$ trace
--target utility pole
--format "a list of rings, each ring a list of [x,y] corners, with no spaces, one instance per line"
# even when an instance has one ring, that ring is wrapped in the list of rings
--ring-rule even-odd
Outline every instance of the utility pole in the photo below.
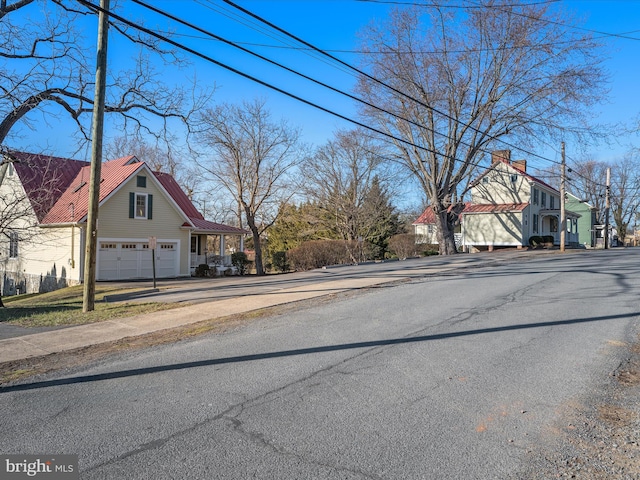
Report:
[[[92,125],[92,151],[87,224],[84,274],[83,307],[83,312],[94,311],[95,302],[96,261],[97,251],[97,224],[100,193],[101,168],[102,160],[104,111],[106,84],[108,25],[109,0],[100,0],[100,10],[98,15],[99,21],[97,47],[96,76]]]
[[[610,193],[611,189],[610,184],[610,177],[611,169],[607,167],[606,172],[606,179],[605,202],[605,219],[604,242],[604,248],[607,249],[610,247],[609,242],[609,223],[610,201]]]
[[[560,195],[560,219],[561,217],[560,226],[560,252],[565,252],[566,230],[566,220],[565,195],[566,169],[565,148],[565,144],[566,143],[562,142],[561,147],[561,172]]]

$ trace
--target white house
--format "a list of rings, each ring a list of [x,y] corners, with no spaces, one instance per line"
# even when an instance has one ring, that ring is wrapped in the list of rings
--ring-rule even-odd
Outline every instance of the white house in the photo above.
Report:
[[[153,260],[149,241],[154,238],[157,242],[155,252],[156,274],[158,278],[189,276],[199,263],[206,263],[208,254],[216,253],[225,259],[225,237],[236,236],[242,239],[247,232],[241,229],[206,221],[170,175],[151,171],[145,163],[132,155],[103,163],[101,171],[96,268],[96,280],[122,280],[151,278]],[[84,274],[85,237],[89,192],[90,163],[22,152],[10,152],[0,168],[0,192],[5,204],[14,203],[13,209],[22,208],[26,214],[10,220],[12,224],[0,225],[5,235],[0,240],[0,272],[3,277],[3,294],[13,294],[17,288],[29,292],[47,291],[62,286],[82,283]],[[206,252],[206,237],[212,235],[220,237],[220,252]],[[10,210],[5,210],[5,217],[9,218]]]

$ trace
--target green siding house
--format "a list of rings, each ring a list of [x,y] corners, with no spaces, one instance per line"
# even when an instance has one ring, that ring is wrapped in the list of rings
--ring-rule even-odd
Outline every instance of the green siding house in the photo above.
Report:
[[[580,215],[578,219],[578,244],[587,248],[592,248],[596,246],[595,229],[595,225],[597,225],[597,208],[592,206],[588,203],[569,193],[567,193],[565,208]]]

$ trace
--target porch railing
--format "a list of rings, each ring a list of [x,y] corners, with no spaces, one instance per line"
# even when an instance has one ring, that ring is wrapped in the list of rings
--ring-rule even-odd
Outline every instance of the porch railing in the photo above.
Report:
[[[203,264],[222,266],[232,266],[231,255],[225,255],[223,256],[210,254],[204,255],[200,255],[191,253],[190,260],[190,267],[195,269],[198,265]]]

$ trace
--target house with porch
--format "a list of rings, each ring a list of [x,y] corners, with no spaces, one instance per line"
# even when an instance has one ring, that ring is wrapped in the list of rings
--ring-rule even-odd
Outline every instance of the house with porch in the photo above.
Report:
[[[599,223],[598,220],[598,209],[590,204],[585,199],[581,199],[572,194],[567,192],[566,201],[565,205],[567,209],[580,215],[577,228],[579,241],[579,245],[588,248],[595,248],[597,245],[597,236]]]
[[[154,254],[157,278],[170,278],[191,275],[199,263],[207,263],[215,256],[215,263],[231,265],[229,252],[225,248],[225,239],[235,236],[241,249],[246,230],[207,221],[170,175],[152,171],[146,163],[132,155],[102,163],[98,213],[96,275],[97,281],[144,279],[152,278]],[[0,169],[0,195],[12,208],[3,212],[6,219],[13,210],[23,212],[1,228],[4,234],[0,240],[0,271],[4,296],[19,292],[42,292],[65,286],[82,283],[84,277],[85,237],[89,197],[90,163],[56,157],[11,151],[5,154]],[[220,250],[213,252],[206,249],[209,237],[217,238]]]
[[[528,246],[531,236],[552,236],[554,245],[560,245],[560,192],[542,180],[529,174],[526,168],[526,160],[511,161],[511,153],[508,149],[492,153],[492,165],[470,185],[471,202],[462,214],[462,242],[466,249],[473,250],[493,249],[495,247],[519,247]],[[566,209],[566,229],[565,242],[566,246],[579,244],[578,221],[581,215]]]

